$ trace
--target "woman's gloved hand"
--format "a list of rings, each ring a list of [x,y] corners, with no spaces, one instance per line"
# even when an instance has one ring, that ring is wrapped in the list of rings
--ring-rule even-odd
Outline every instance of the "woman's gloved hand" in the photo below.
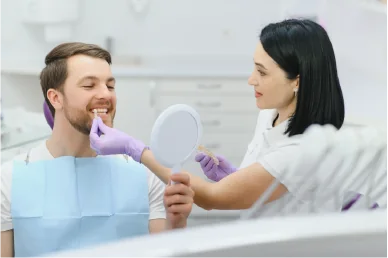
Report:
[[[210,179],[217,182],[219,181],[230,174],[238,170],[231,163],[227,161],[224,157],[216,155],[219,161],[219,165],[216,165],[213,159],[209,156],[205,154],[201,153],[200,153],[196,155],[195,160],[200,163],[202,169],[205,175]]]
[[[98,117],[93,120],[93,122],[90,134],[90,145],[93,150],[95,150],[98,155],[106,155],[125,154],[132,157],[135,161],[140,163],[141,156],[145,148],[147,148],[144,143],[114,128],[111,128],[105,125],[100,117]]]

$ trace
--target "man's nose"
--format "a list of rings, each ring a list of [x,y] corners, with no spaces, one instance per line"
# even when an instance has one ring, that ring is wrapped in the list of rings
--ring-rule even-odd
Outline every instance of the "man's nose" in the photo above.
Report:
[[[113,93],[112,92],[106,85],[102,85],[98,87],[96,95],[96,98],[101,99],[109,99],[111,98]]]

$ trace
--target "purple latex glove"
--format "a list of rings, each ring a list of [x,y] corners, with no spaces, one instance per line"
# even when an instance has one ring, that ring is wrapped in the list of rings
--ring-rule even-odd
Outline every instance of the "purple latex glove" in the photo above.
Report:
[[[43,105],[43,109],[46,120],[46,121],[51,128],[52,130],[54,125],[54,120],[48,105],[46,101],[44,101]]]
[[[361,194],[357,194],[352,200],[342,207],[342,211],[346,211],[350,209],[363,195]],[[374,209],[379,208],[379,205],[376,203],[374,203],[370,209]]]
[[[235,172],[237,169],[223,157],[221,156],[216,155],[219,161],[219,165],[216,165],[212,158],[202,153],[200,153],[196,155],[195,160],[200,163],[202,169],[207,177],[212,180],[217,182],[219,181],[230,174]]]
[[[90,134],[90,145],[92,149],[96,151],[97,154],[102,155],[106,155],[125,154],[132,157],[136,161],[140,163],[141,156],[145,148],[147,148],[144,143],[114,128],[109,127],[105,125],[100,117],[98,117],[93,120],[93,122]]]

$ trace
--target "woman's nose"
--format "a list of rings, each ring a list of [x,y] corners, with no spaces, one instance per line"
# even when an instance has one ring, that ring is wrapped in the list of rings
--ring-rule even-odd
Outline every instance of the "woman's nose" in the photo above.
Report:
[[[255,79],[253,75],[251,75],[248,79],[248,84],[252,86],[254,86],[258,84],[256,79]]]

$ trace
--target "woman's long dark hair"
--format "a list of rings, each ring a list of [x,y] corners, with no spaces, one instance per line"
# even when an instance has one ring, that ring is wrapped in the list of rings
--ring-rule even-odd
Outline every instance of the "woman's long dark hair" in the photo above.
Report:
[[[331,124],[339,129],[343,123],[345,114],[344,101],[342,92],[337,72],[337,66],[334,51],[330,40],[325,30],[319,25],[313,21],[307,20],[290,19],[277,23],[268,24],[261,32],[260,39],[264,49],[271,58],[286,72],[288,79],[296,79],[299,75],[299,88],[297,94],[297,102],[295,112],[291,118],[287,129],[285,133],[291,136],[303,133],[311,124]]]

